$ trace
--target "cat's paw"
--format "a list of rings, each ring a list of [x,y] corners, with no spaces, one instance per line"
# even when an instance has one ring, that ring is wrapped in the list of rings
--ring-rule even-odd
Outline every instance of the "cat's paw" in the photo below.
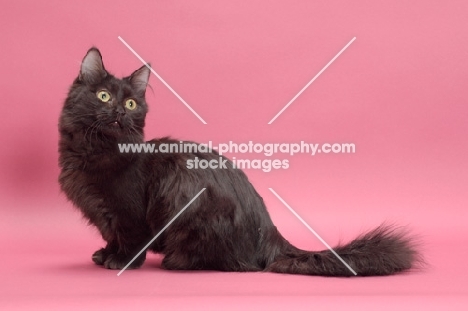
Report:
[[[101,248],[101,249],[97,251],[92,255],[92,259],[95,264],[100,265],[104,265],[104,263],[106,260],[108,256],[108,255],[105,248]]]
[[[110,254],[106,259],[103,264],[105,268],[119,270],[124,268],[133,258],[134,257],[129,257],[128,255],[118,254]],[[127,268],[128,269],[136,269],[140,267],[144,262],[146,257],[146,253],[143,253],[130,264]]]

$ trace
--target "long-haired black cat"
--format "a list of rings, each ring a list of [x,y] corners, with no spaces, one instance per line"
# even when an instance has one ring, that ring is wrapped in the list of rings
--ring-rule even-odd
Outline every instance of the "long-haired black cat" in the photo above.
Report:
[[[351,271],[329,251],[304,251],[295,247],[282,237],[272,222],[263,201],[241,170],[233,168],[229,161],[227,169],[187,169],[187,160],[196,158],[209,160],[220,158],[216,153],[154,153],[148,154],[120,153],[118,143],[144,143],[143,128],[148,107],[144,97],[150,73],[149,67],[143,66],[128,77],[117,79],[104,68],[100,52],[92,47],[83,59],[79,75],[72,84],[59,121],[60,140],[59,145],[61,171],[59,181],[62,189],[70,200],[80,209],[89,222],[98,228],[107,245],[93,254],[92,261],[109,269],[121,269],[203,188],[207,189],[155,241],[148,249],[165,255],[162,265],[165,269],[241,271],[258,271],[329,276],[352,276]],[[412,268],[420,259],[412,241],[403,230],[390,226],[382,226],[334,250],[361,276],[388,275]],[[147,257],[145,251],[128,268],[139,268]],[[179,142],[164,138],[150,141],[155,144]]]

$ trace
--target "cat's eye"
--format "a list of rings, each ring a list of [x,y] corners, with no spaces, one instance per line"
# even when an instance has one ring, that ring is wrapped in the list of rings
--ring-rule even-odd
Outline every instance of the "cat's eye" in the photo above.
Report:
[[[127,99],[125,103],[125,107],[130,110],[134,110],[137,106],[136,101],[132,99]]]
[[[105,103],[109,101],[111,98],[111,96],[109,92],[102,90],[97,93],[97,96],[101,101]]]

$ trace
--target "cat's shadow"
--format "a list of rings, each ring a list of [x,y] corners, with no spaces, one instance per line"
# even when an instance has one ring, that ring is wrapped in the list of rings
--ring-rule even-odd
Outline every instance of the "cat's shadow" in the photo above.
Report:
[[[164,257],[161,255],[151,255],[145,262],[143,265],[143,268],[148,268],[152,270],[159,271],[169,272],[175,274],[197,274],[204,273],[202,274],[215,273],[219,272],[220,271],[204,270],[168,270],[163,268],[162,265],[162,261]]]
[[[91,260],[84,262],[78,262],[56,265],[45,270],[57,272],[58,271],[72,273],[80,273],[95,272],[96,270],[107,271],[118,271],[116,270],[109,270],[95,264]],[[206,273],[213,272],[215,271],[203,270],[167,270],[162,267],[162,261],[165,256],[154,254],[149,254],[143,266],[139,270],[167,271],[174,273]]]
[[[117,274],[120,270],[112,270],[106,269],[102,266],[97,265],[89,258],[88,260],[68,262],[61,262],[45,266],[41,266],[40,270],[48,274],[62,273],[68,275],[78,274],[83,275],[91,274],[96,275],[103,275],[98,272],[103,272],[107,275],[109,273],[113,273]],[[205,274],[203,275],[221,273],[225,274],[227,273],[213,270],[167,270],[162,267],[162,262],[164,258],[164,255],[148,252],[146,260],[143,265],[138,269],[128,271],[140,271],[145,273],[149,273],[151,272],[156,273],[160,272],[181,275],[181,274],[190,275]],[[240,273],[238,272],[228,272],[231,273]]]

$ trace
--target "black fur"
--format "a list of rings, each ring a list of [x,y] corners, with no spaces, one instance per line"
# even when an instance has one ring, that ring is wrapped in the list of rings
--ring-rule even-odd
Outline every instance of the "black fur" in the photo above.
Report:
[[[229,169],[187,169],[187,160],[192,158],[219,159],[217,153],[127,154],[119,152],[117,143],[144,143],[143,130],[148,109],[145,100],[145,91],[150,71],[145,65],[126,78],[117,79],[105,70],[99,51],[92,47],[84,58],[79,76],[74,81],[64,105],[59,124],[60,136],[59,148],[61,173],[59,179],[62,190],[92,224],[98,228],[107,245],[93,254],[92,258],[95,263],[110,269],[122,269],[144,245],[172,219],[202,188],[207,188],[190,206],[150,247],[152,251],[164,254],[163,267],[167,269],[200,269],[230,271],[261,271],[330,276],[352,276],[351,272],[329,251],[311,252],[297,249],[282,237],[272,222],[263,201],[241,170],[236,169],[228,162]],[[335,250],[360,276],[392,274],[412,268],[419,258],[410,239],[403,231],[387,226],[382,226]],[[96,94],[105,89],[111,96],[111,100],[104,104]],[[130,98],[136,101],[138,107],[133,110],[125,109],[125,101]],[[144,252],[129,268],[137,268],[143,264],[146,256]],[[178,142],[167,138],[149,141],[155,144]]]

